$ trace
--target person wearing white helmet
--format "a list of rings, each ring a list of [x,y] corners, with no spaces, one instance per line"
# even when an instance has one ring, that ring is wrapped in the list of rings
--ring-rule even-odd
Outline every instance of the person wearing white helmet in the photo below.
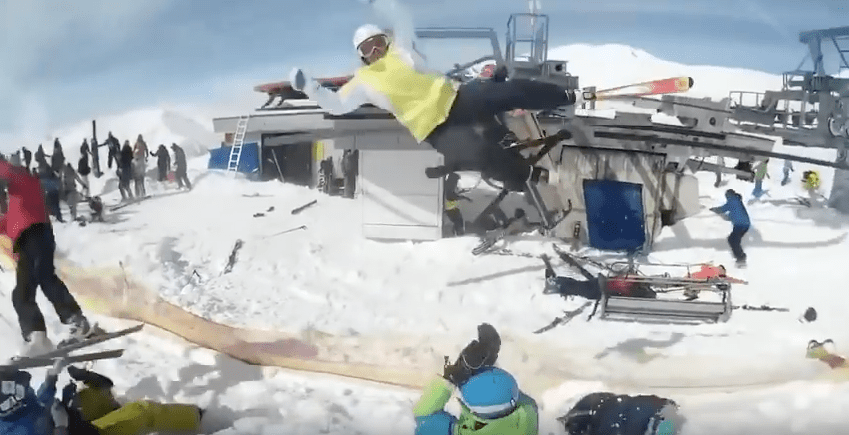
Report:
[[[577,96],[573,91],[555,84],[523,79],[500,81],[472,81],[463,85],[427,68],[423,58],[414,48],[414,31],[409,14],[394,0],[373,0],[372,4],[378,12],[393,19],[392,35],[372,24],[362,25],[354,34],[353,43],[363,63],[350,80],[336,92],[322,87],[299,68],[294,68],[290,74],[292,88],[302,92],[331,114],[339,115],[351,112],[368,103],[393,113],[398,121],[406,127],[418,142],[426,142],[444,156],[444,164],[446,172],[475,171],[500,182],[509,190],[522,191],[533,171],[520,152],[503,147],[501,143],[511,132],[497,120],[496,115],[516,109],[549,110],[575,104]]]

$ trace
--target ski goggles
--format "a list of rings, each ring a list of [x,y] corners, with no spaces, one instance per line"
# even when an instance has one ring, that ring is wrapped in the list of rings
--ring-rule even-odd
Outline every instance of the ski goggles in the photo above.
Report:
[[[365,40],[358,46],[358,50],[359,54],[363,57],[368,57],[372,55],[376,49],[385,49],[388,45],[388,38],[384,35],[375,35]]]

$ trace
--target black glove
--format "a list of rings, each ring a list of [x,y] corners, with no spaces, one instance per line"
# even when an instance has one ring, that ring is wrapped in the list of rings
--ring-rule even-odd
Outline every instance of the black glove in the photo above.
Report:
[[[82,382],[86,385],[91,387],[101,389],[113,387],[113,382],[107,377],[89,370],[78,368],[70,365],[67,370],[69,374],[74,380]]]
[[[75,395],[77,391],[76,384],[70,381],[62,390],[62,398],[61,403],[66,407],[70,407]]]
[[[478,326],[478,339],[472,341],[463,349],[458,357],[453,364],[446,365],[444,369],[443,377],[456,386],[460,386],[476,373],[485,368],[494,365],[497,360],[500,349],[501,341],[500,337],[495,328],[485,323]]]

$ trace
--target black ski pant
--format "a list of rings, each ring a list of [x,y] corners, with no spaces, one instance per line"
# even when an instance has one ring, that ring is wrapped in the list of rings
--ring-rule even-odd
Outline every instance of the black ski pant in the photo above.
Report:
[[[601,297],[601,292],[599,280],[595,278],[588,280],[579,280],[568,277],[558,276],[555,279],[559,295],[565,296],[577,296],[592,300],[599,300]]]
[[[17,264],[17,283],[12,292],[12,298],[13,306],[17,314],[22,335],[26,338],[34,331],[46,331],[45,321],[36,301],[36,291],[39,286],[43,293],[53,306],[60,320],[64,324],[70,323],[73,316],[83,313],[80,307],[66,286],[56,274],[54,263],[54,256],[56,247],[52,228],[49,224],[39,223],[32,226],[23,232],[15,243],[15,251],[19,257]]]
[[[111,169],[113,160],[114,160],[116,167],[116,168],[119,167],[119,159],[118,161],[119,154],[119,150],[110,146],[108,149],[107,166],[110,170]]]
[[[458,207],[451,209],[446,209],[444,213],[452,223],[454,236],[463,236],[465,233],[465,223],[461,212]]]
[[[468,170],[480,172],[484,176],[498,181],[511,191],[523,191],[532,168],[518,151],[506,149],[501,143],[509,131],[495,116],[516,109],[539,110],[550,110],[573,103],[568,96],[566,88],[554,84],[523,79],[513,79],[501,82],[475,80],[461,86],[446,120],[433,131],[425,140],[444,157],[444,165],[448,172]]]
[[[167,166],[164,162],[163,164],[159,164],[157,165],[158,175],[158,180],[159,182],[163,182],[167,180],[168,168]]]
[[[741,246],[742,239],[749,229],[749,226],[743,226],[735,225],[732,230],[731,234],[728,236],[727,240],[730,247],[734,256],[737,261],[742,261],[746,260],[746,255]]]
[[[186,187],[187,189],[191,190],[192,186],[188,178],[187,174],[186,169],[182,169],[178,168],[175,172],[175,178],[178,184],[178,188]]]

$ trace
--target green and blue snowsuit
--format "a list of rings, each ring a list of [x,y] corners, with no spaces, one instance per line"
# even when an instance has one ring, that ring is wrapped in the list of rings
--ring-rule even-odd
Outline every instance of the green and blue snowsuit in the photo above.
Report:
[[[454,389],[453,385],[442,377],[436,377],[426,386],[421,397],[414,407],[414,415],[417,423],[414,435],[538,435],[538,408],[536,402],[524,393],[520,393],[515,409],[507,415],[497,419],[484,419],[476,416],[460,401],[462,410],[459,419],[444,410],[445,405],[449,402]]]

